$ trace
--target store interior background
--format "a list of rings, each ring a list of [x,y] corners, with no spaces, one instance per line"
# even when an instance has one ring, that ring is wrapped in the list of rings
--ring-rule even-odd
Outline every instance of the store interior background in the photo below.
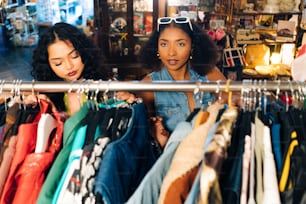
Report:
[[[274,51],[279,51],[281,46],[284,42],[267,41],[261,37],[271,33],[253,33],[254,27],[250,27],[249,22],[253,25],[258,20],[259,12],[255,13],[254,6],[258,9],[260,0],[221,0],[132,0],[58,0],[0,0],[0,79],[12,80],[16,79],[31,80],[31,55],[40,35],[46,28],[59,21],[67,22],[78,27],[94,40],[108,60],[108,65],[113,68],[118,68],[119,76],[122,80],[138,80],[151,70],[144,69],[138,62],[138,58],[141,48],[156,25],[157,18],[164,16],[187,15],[202,27],[204,32],[211,31],[211,19],[218,23],[226,33],[234,33],[234,37],[241,36],[248,39],[237,46],[245,47],[250,44],[266,43],[271,49],[270,56]],[[260,12],[266,16],[271,16],[275,19],[286,20],[296,18],[297,28],[294,32],[294,39],[288,42],[294,45],[294,56],[298,49],[305,41],[303,37],[304,30],[302,25],[305,21],[304,2],[299,2],[292,10],[281,10],[279,3],[276,7],[273,3],[264,5]],[[249,76],[243,74],[243,67],[236,67],[230,70],[235,74],[234,80],[240,80],[244,78],[269,79],[275,79],[276,76],[255,74]],[[292,4],[300,0],[279,0]],[[265,31],[274,29],[273,22]],[[236,34],[243,31],[249,33],[238,35]],[[220,69],[226,72],[230,69],[223,69],[221,64]],[[254,35],[256,39],[249,38]],[[290,78],[290,74],[284,78]]]

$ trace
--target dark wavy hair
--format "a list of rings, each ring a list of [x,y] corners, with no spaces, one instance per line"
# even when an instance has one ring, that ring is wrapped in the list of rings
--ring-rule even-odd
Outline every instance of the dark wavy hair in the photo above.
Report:
[[[102,80],[106,80],[110,78],[110,73],[109,69],[106,65],[104,56],[101,54],[101,50],[96,46],[91,38],[87,37],[83,31],[72,25],[65,23],[61,22],[55,24],[43,32],[39,39],[37,47],[34,49],[32,57],[32,69],[31,74],[35,80],[40,81],[61,81],[63,80],[54,73],[49,64],[48,57],[48,46],[52,44],[57,40],[69,41],[73,46],[79,53],[84,64],[84,69],[82,75],[84,79]],[[55,104],[60,111],[65,110],[64,106],[63,97],[63,93],[51,93],[47,94],[50,98]]]
[[[159,25],[159,31],[156,29],[154,30],[149,39],[143,48],[141,53],[140,60],[143,65],[147,68],[154,70],[158,70],[163,66],[157,55],[158,49],[158,42],[160,34],[168,27],[175,27],[180,29],[184,31],[191,38],[192,44],[192,50],[191,52],[192,56],[192,60],[189,61],[193,69],[199,73],[199,74],[204,75],[209,72],[212,68],[216,66],[216,65],[219,60],[219,55],[218,50],[216,45],[208,35],[194,23],[191,23],[193,30],[191,30],[188,23],[176,23],[173,21],[169,24],[163,24]]]
[[[48,57],[48,46],[54,43],[57,39],[71,42],[73,46],[80,54],[82,61],[84,64],[84,70],[81,76],[86,79],[94,79],[96,80],[101,79],[106,80],[109,76],[109,71],[104,62],[105,59],[102,55],[99,48],[97,48],[92,40],[86,36],[84,32],[72,25],[65,23],[61,22],[56,24],[49,28],[41,35],[36,48],[34,49],[32,59],[32,69],[31,73],[34,79],[40,81],[60,81],[64,80],[60,78],[54,73],[49,64]]]

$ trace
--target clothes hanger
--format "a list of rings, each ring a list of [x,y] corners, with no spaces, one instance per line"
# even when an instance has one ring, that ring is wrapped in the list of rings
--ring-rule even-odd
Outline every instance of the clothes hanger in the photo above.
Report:
[[[209,114],[208,112],[204,110],[202,102],[203,98],[203,94],[200,90],[201,81],[197,81],[197,86],[194,91],[194,95],[196,95],[198,100],[200,100],[200,110],[196,116],[196,119],[194,123],[194,128],[196,128],[205,123],[208,118]]]

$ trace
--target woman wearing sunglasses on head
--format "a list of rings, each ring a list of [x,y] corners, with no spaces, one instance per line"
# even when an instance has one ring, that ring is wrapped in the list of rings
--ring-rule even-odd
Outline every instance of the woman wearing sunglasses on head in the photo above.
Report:
[[[216,66],[218,59],[217,47],[207,34],[193,23],[192,23],[188,17],[164,17],[158,19],[157,29],[153,32],[149,40],[143,49],[141,59],[143,64],[154,71],[146,76],[142,81],[174,81],[179,80],[194,81],[225,80],[226,79]],[[140,94],[146,104],[152,120],[154,134],[160,145],[164,147],[170,134],[179,122],[185,120],[195,108],[201,105],[199,99],[196,99],[192,92],[146,92]],[[206,105],[210,102],[214,101],[216,97],[211,93],[204,93],[203,98],[202,105]]]

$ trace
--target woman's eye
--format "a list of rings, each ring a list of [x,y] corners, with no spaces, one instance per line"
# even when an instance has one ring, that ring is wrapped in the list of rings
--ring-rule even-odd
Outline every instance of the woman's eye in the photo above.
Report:
[[[180,47],[184,47],[185,45],[185,43],[178,43],[179,48]]]
[[[77,53],[76,51],[72,53],[71,56],[73,59],[78,58],[80,56],[78,52]]]
[[[160,43],[161,48],[162,47],[166,47],[168,45],[165,43]]]
[[[61,66],[62,64],[62,62],[60,61],[54,61],[52,64],[55,66]]]

